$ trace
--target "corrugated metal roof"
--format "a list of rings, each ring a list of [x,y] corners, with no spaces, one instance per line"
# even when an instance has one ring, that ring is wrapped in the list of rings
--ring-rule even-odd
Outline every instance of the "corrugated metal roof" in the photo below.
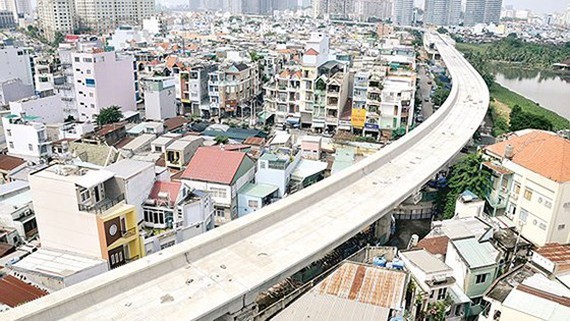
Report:
[[[370,320],[388,320],[391,309],[400,309],[403,301],[406,284],[406,273],[399,271],[353,263],[345,263],[308,293],[304,295],[272,319],[277,321],[292,320],[333,321],[341,320],[345,321]]]
[[[273,193],[278,190],[278,187],[273,185],[267,184],[263,184],[257,183],[259,184],[246,183],[238,193],[241,194],[250,196],[255,197],[263,198]]]
[[[479,242],[474,238],[469,238],[465,239],[453,240],[452,243],[456,248],[460,254],[468,264],[470,268],[475,268],[493,265],[498,263],[499,251],[489,242]]]
[[[420,250],[404,251],[399,254],[406,258],[413,264],[419,268],[423,271],[427,273],[432,273],[443,272],[453,270],[449,266],[440,260],[434,255],[425,250],[421,249]]]

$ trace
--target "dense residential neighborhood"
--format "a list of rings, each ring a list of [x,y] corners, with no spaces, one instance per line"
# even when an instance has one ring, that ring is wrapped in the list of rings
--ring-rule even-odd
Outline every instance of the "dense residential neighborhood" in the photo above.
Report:
[[[419,6],[411,0],[258,0],[190,1],[183,4],[138,0],[127,3],[89,1],[0,0],[0,320],[128,320],[153,318],[157,320],[452,320],[567,320],[570,312],[570,127],[569,119],[500,86],[493,62],[538,66],[567,80],[570,53],[570,6],[561,13],[539,13],[494,0],[426,0]]]

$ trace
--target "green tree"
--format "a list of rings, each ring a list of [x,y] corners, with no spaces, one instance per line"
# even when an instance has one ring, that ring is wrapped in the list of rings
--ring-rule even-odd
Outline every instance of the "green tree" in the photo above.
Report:
[[[227,144],[229,142],[229,138],[225,136],[219,135],[215,137],[214,140],[215,141],[217,145],[223,144]]]
[[[123,118],[123,115],[119,106],[114,106],[114,105],[109,107],[101,109],[100,113],[97,116],[96,120],[97,124],[101,126],[107,124],[118,122]]]
[[[52,44],[54,47],[58,47],[60,43],[61,43],[65,40],[65,36],[60,32],[59,31],[55,33],[55,35],[54,40]]]
[[[525,113],[519,105],[515,105],[511,110],[510,117],[510,131],[516,131],[529,128],[534,129],[539,129],[551,131],[553,127],[552,123],[542,115],[537,115],[526,112]]]
[[[447,186],[439,190],[436,200],[436,209],[441,213],[443,218],[446,219],[453,217],[455,212],[455,203],[460,194],[467,190],[471,191],[481,198],[485,197],[491,185],[491,173],[481,167],[484,158],[479,154],[469,154],[460,160],[457,164],[453,165],[448,176],[448,182]]]
[[[449,90],[444,87],[440,86],[435,90],[433,95],[432,98],[434,105],[441,106],[445,101],[448,97],[450,93],[450,90]]]

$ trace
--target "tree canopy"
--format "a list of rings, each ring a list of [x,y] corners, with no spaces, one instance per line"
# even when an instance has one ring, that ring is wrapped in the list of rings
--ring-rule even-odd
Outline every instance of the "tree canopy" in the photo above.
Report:
[[[456,164],[451,167],[447,180],[447,186],[441,189],[438,193],[436,204],[436,210],[441,213],[443,218],[446,219],[453,217],[455,213],[455,203],[460,194],[467,190],[472,192],[481,198],[485,198],[491,186],[491,173],[485,169],[481,169],[481,165],[483,161],[481,154],[469,154],[463,158]]]
[[[121,110],[119,106],[112,106],[105,108],[101,109],[100,113],[97,116],[96,120],[97,124],[101,126],[107,124],[118,122],[123,118],[123,115]]]
[[[547,119],[541,115],[537,115],[523,111],[519,105],[514,105],[511,110],[510,117],[510,131],[516,131],[529,128],[534,129],[539,129],[551,131],[553,130],[553,124]]]

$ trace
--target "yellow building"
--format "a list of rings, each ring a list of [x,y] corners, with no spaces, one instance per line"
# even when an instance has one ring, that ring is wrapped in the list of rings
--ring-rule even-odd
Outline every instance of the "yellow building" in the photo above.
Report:
[[[114,173],[106,170],[92,170],[71,165],[65,165],[57,164],[31,174],[29,179],[42,247],[71,252],[102,259],[108,261],[111,269],[122,265],[143,256],[142,244],[137,225],[137,214],[134,206],[126,204],[124,200],[124,185],[120,184]]]

